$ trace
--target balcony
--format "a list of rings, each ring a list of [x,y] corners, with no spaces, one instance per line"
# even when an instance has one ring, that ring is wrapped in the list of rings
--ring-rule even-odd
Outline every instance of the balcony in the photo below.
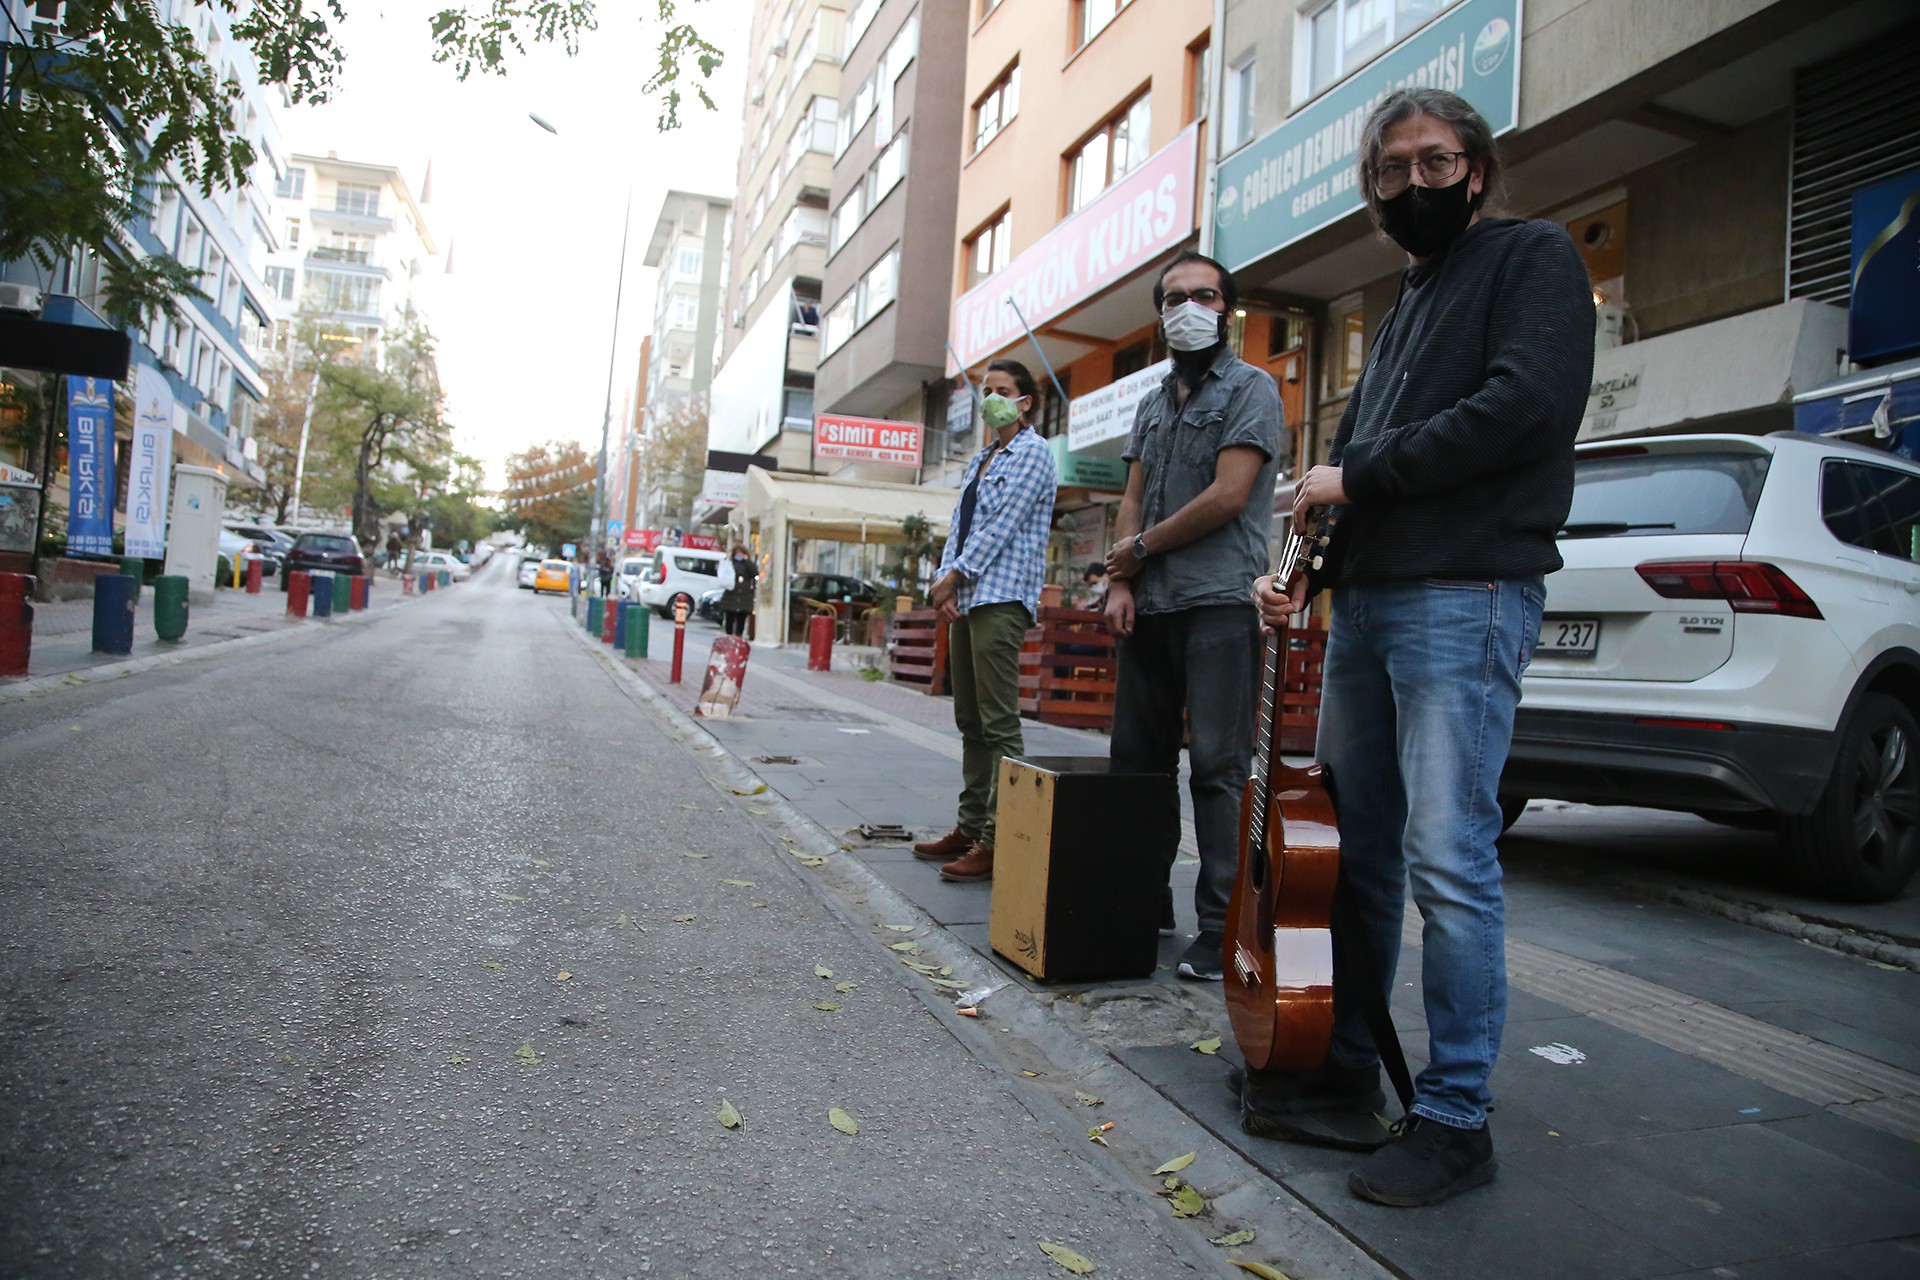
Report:
[[[372,251],[342,249],[326,246],[316,246],[307,251],[306,260],[310,266],[320,266],[330,271],[341,271],[387,279],[391,279],[391,272],[384,266],[372,261]]]
[[[395,227],[393,220],[382,215],[355,212],[315,205],[309,211],[309,218],[314,227],[329,227],[361,232],[384,233],[393,231]]]

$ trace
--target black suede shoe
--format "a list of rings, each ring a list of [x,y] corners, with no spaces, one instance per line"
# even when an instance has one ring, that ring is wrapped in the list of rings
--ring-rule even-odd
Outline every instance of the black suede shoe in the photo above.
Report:
[[[1361,1069],[1327,1064],[1307,1070],[1229,1071],[1230,1082],[1238,1086],[1243,1131],[1259,1137],[1357,1151],[1373,1152],[1391,1140],[1384,1123],[1377,1114],[1386,1104],[1377,1063]]]
[[[1375,1154],[1349,1176],[1349,1189],[1355,1196],[1388,1206],[1409,1207],[1437,1204],[1461,1192],[1493,1181],[1498,1168],[1488,1128],[1460,1129],[1411,1113],[1397,1125],[1394,1140]]]

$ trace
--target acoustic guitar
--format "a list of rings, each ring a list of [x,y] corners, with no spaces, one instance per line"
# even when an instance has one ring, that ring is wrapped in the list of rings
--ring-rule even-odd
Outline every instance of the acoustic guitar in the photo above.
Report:
[[[1321,765],[1298,769],[1279,760],[1280,696],[1286,670],[1287,642],[1284,630],[1266,639],[1264,678],[1254,770],[1243,794],[1239,866],[1226,923],[1224,950],[1224,993],[1235,1038],[1249,1067],[1259,1070],[1315,1067],[1325,1059],[1333,1024],[1333,940],[1330,926],[1339,866],[1339,833],[1327,777]],[[1274,576],[1283,587],[1304,562],[1318,568],[1330,525],[1324,513],[1313,532],[1289,534]]]

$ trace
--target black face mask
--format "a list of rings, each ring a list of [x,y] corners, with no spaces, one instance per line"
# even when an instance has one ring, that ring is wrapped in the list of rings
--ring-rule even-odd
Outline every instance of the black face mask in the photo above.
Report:
[[[1445,248],[1465,230],[1479,204],[1479,199],[1470,193],[1471,174],[1445,187],[1431,188],[1413,184],[1391,199],[1382,201],[1380,211],[1383,230],[1411,256],[1424,258],[1433,256]]]

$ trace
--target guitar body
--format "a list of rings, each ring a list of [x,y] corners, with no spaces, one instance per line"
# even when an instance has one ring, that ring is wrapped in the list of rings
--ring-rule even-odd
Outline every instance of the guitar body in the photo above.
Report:
[[[1223,987],[1233,1032],[1248,1065],[1254,1069],[1311,1068],[1325,1061],[1333,1024],[1333,959],[1330,923],[1339,865],[1339,835],[1333,806],[1321,766],[1297,768],[1274,761],[1269,770],[1270,797],[1264,823],[1253,822],[1259,787],[1250,781],[1243,797],[1241,859],[1226,924]],[[1263,828],[1264,840],[1251,839]]]

